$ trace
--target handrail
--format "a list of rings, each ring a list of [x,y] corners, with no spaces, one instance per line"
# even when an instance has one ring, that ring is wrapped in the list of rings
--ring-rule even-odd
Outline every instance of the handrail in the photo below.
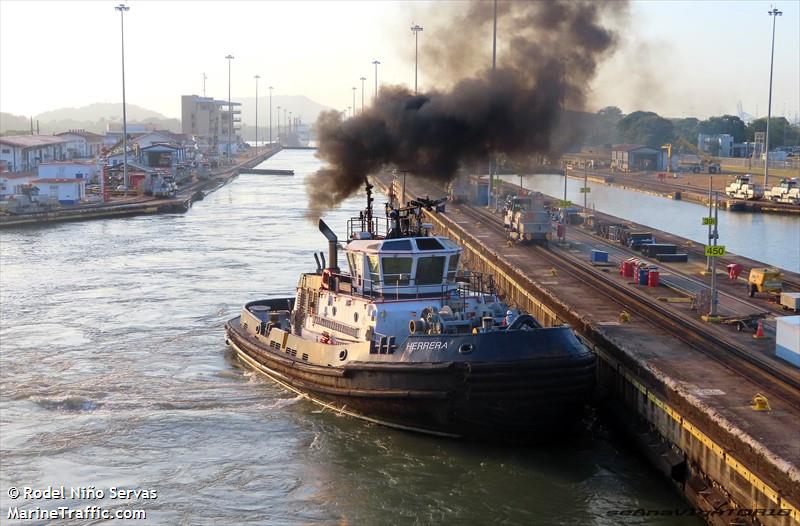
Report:
[[[445,279],[442,283],[421,285],[414,283],[410,277],[407,285],[398,285],[394,280],[387,282],[387,276],[405,276],[409,274],[398,274],[384,275],[382,279],[357,278],[349,274],[343,273],[330,273],[329,283],[333,290],[340,294],[371,299],[392,297],[399,299],[429,298],[433,299],[438,298],[444,302],[448,299],[495,295],[496,291],[493,280],[491,275],[485,277],[482,273],[467,271],[460,271],[455,273],[452,280],[448,279],[451,273],[445,274]],[[351,287],[341,287],[342,284],[349,284]]]

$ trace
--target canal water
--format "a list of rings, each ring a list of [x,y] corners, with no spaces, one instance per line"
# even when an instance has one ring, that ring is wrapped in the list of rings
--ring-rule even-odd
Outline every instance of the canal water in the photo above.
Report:
[[[681,510],[686,506],[669,484],[600,422],[591,420],[570,440],[549,446],[509,447],[444,440],[387,429],[324,412],[238,364],[223,342],[223,325],[248,300],[291,293],[299,272],[313,268],[312,250],[325,250],[325,240],[303,216],[306,199],[302,179],[320,166],[311,151],[284,151],[261,166],[295,169],[295,177],[243,175],[196,204],[188,213],[73,223],[2,231],[0,281],[0,502],[3,524],[23,523],[5,520],[10,505],[50,509],[63,506],[145,509],[149,519],[130,524],[189,525],[242,524],[519,524],[532,525],[703,524],[698,518],[639,516],[645,510]],[[104,489],[105,498],[94,501],[9,499],[8,488],[62,486]],[[157,499],[108,499],[111,486],[157,491]],[[353,198],[325,218],[341,231],[345,219],[358,210],[362,200]],[[28,524],[85,524],[89,521],[24,521]]]
[[[719,210],[719,244],[726,246],[728,251],[788,270],[800,273],[800,217],[757,213],[732,212]],[[590,192],[587,198],[587,205],[599,211],[672,233],[700,243],[707,242],[708,235],[707,226],[702,226],[701,218],[708,215],[708,208],[699,204],[683,201],[676,201],[641,192],[589,182]],[[523,187],[561,198],[564,194],[564,177],[559,175],[539,174],[523,176]],[[567,178],[567,199],[580,206],[584,204],[584,194],[579,192],[584,180]],[[513,176],[503,176],[504,180],[518,185],[520,178]]]

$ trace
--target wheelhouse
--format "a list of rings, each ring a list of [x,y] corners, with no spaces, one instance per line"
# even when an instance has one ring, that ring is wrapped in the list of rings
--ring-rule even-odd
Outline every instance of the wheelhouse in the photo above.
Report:
[[[391,296],[417,296],[440,295],[457,289],[456,279],[461,249],[451,240],[441,237],[409,237],[390,239],[359,239],[350,241],[346,248],[346,256],[351,278],[352,289],[354,293],[366,295]]]

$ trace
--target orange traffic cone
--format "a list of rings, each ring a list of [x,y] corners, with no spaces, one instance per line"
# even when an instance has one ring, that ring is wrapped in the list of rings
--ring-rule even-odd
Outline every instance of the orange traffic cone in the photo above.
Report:
[[[757,329],[755,334],[753,336],[754,339],[762,339],[766,338],[763,328],[763,320],[759,320],[757,325]]]

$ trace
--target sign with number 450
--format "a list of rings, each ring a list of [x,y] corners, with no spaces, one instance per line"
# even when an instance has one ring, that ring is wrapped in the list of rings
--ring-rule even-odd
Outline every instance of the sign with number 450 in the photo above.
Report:
[[[710,257],[720,257],[726,255],[726,247],[723,245],[718,245],[716,246],[710,245],[705,247],[705,256]]]

